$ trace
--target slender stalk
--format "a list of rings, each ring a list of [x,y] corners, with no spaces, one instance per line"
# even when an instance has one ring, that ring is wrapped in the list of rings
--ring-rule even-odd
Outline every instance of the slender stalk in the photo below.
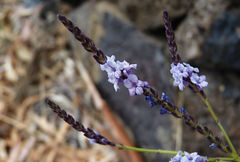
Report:
[[[199,89],[196,84],[193,84],[188,75],[188,78],[185,78],[185,82],[187,82],[188,87],[196,92],[207,106],[212,116],[223,133],[225,138],[227,141],[229,145],[231,150],[232,151],[230,155],[236,159],[238,159],[240,158],[229,137],[217,117],[207,99],[204,93],[204,91]],[[172,62],[176,64],[180,62],[181,64],[181,58],[179,54],[177,52],[177,45],[175,40],[175,36],[167,11],[163,11],[163,15],[164,25],[166,31],[165,32],[168,42],[169,51],[171,55],[172,58]],[[230,150],[228,151],[229,153],[230,151]]]
[[[153,153],[168,154],[175,155],[179,152],[175,151],[168,150],[154,149],[140,148],[128,146],[120,145],[116,145],[116,147],[120,149],[131,150],[140,152]],[[230,157],[211,157],[213,158],[208,158],[207,161],[209,162],[224,161],[234,161],[234,158]],[[181,154],[184,155],[184,153]]]
[[[239,158],[238,154],[229,137],[222,125],[215,113],[212,108],[209,102],[208,103],[208,99],[203,97],[200,93],[198,93],[200,97],[206,105],[213,118],[214,119],[221,130],[230,147],[232,151],[232,156],[235,158]]]
[[[213,158],[208,158],[207,161],[209,162],[213,162],[220,161],[218,162],[223,161],[221,162],[228,161],[234,161],[234,158],[224,157],[215,157]]]
[[[165,150],[156,149],[152,149],[140,148],[128,146],[120,145],[116,145],[117,148],[123,149],[136,151],[141,152],[154,153],[169,154],[175,155],[179,152],[175,151]]]
[[[163,100],[162,97],[159,96],[155,90],[151,88],[145,87],[144,90],[144,95],[147,96],[151,96],[163,107],[168,111],[171,112],[172,115],[178,118],[179,118],[183,119],[184,123],[197,131],[201,134],[205,136],[211,143],[215,143],[218,147],[220,149],[231,156],[232,156],[232,151],[231,151],[229,146],[225,145],[217,136],[214,136],[214,135],[210,129],[205,126],[202,125],[193,118],[190,114],[184,113],[181,112],[179,107],[178,107],[166,100]]]

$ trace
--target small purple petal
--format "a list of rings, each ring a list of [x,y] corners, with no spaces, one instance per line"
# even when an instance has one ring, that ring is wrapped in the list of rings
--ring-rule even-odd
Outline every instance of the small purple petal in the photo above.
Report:
[[[182,92],[184,88],[184,87],[183,83],[181,83],[179,84],[179,88]]]
[[[136,94],[138,95],[142,95],[143,94],[143,90],[142,87],[136,87]]]
[[[170,73],[171,72],[174,79],[174,83],[173,84],[174,86],[178,86],[181,91],[185,88],[185,87],[184,83],[186,78],[190,78],[190,81],[194,84],[201,88],[205,87],[209,84],[204,80],[206,80],[206,76],[204,75],[200,76],[196,73],[200,72],[198,68],[195,68],[190,65],[186,63],[179,63],[175,65],[173,62],[171,65]]]
[[[88,139],[89,143],[92,144],[96,143],[96,140],[94,139]]]
[[[130,88],[134,87],[133,86],[132,82],[128,79],[125,79],[123,82],[125,87],[129,89]]]
[[[160,111],[161,116],[162,115],[168,113],[168,112],[165,108],[161,108]]]
[[[119,88],[118,84],[114,84],[114,89],[116,93]]]
[[[130,96],[134,96],[136,93],[136,89],[134,88],[130,88],[129,90],[128,88]]]
[[[131,73],[128,77],[128,78],[131,82],[136,83],[138,82],[138,79],[136,75],[132,74]]]
[[[216,144],[212,143],[212,144],[208,146],[212,149],[213,149],[217,147]]]
[[[139,80],[138,79],[137,85],[138,87],[142,87],[146,85],[145,84],[143,81]]]

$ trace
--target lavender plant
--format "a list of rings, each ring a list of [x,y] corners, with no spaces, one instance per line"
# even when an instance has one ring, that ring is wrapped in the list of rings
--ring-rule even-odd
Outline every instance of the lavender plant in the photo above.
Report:
[[[169,51],[171,56],[172,62],[170,71],[174,79],[173,85],[178,87],[182,92],[185,87],[189,87],[193,92],[197,94],[206,105],[212,116],[221,130],[228,144],[226,144],[218,137],[206,126],[202,125],[191,115],[187,111],[184,107],[179,107],[169,100],[168,96],[163,91],[160,96],[159,93],[148,84],[148,82],[140,80],[132,71],[137,68],[137,64],[131,64],[126,61],[121,61],[115,60],[115,56],[106,56],[101,50],[97,48],[92,40],[83,34],[81,30],[72,22],[64,16],[58,14],[58,18],[82,45],[85,50],[93,54],[93,57],[100,65],[101,70],[107,72],[108,82],[112,83],[116,93],[119,88],[119,84],[123,84],[128,90],[130,96],[139,95],[144,95],[146,101],[148,101],[151,107],[155,106],[160,108],[159,110],[162,115],[167,113],[172,115],[177,118],[181,118],[185,124],[198,132],[204,136],[209,140],[211,148],[218,148],[230,156],[228,157],[209,158],[201,156],[196,153],[191,153],[179,151],[180,152],[165,150],[160,150],[132,147],[112,142],[103,136],[89,128],[85,128],[81,123],[77,121],[63,110],[55,103],[49,99],[46,99],[47,105],[61,118],[66,122],[71,125],[74,129],[83,133],[85,137],[89,139],[91,143],[95,143],[108,146],[143,152],[155,153],[170,154],[176,155],[169,161],[174,162],[187,162],[194,161],[198,162],[213,161],[240,161],[240,158],[230,139],[213,110],[203,90],[208,84],[204,75],[198,76],[199,69],[183,62],[180,56],[177,52],[177,45],[175,39],[175,35],[167,12],[164,10],[163,15],[164,24],[166,31],[165,33],[168,41]]]

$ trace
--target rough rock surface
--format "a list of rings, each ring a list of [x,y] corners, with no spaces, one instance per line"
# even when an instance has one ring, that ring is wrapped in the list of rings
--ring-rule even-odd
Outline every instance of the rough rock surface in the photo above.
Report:
[[[188,12],[191,8],[194,2],[193,0],[180,0],[182,1],[176,0],[170,0],[172,1],[164,0],[149,0],[145,1],[133,0],[113,0],[115,1],[110,0],[109,2],[113,3],[118,6],[122,12],[126,14],[129,19],[136,24],[136,26],[142,29],[153,28],[157,27],[162,24],[162,11],[164,10],[168,10],[171,17],[175,17],[174,18],[182,16]]]
[[[217,15],[226,9],[229,4],[228,1],[221,0],[221,2],[218,1],[220,0],[201,0],[195,2],[193,8],[189,12],[185,19],[183,21],[179,26],[176,32],[176,37],[181,57],[185,59],[186,60],[196,59],[200,57],[201,57],[201,51],[200,46],[204,41],[210,29],[212,22]]]
[[[223,69],[231,69],[235,70],[240,71],[240,13],[236,14],[235,14],[231,12],[226,12],[228,13],[223,13],[219,15],[219,18],[215,19],[213,23],[210,34],[204,43],[202,48],[203,56],[202,58],[203,62],[207,62],[207,66],[208,65],[212,67],[217,67]]]

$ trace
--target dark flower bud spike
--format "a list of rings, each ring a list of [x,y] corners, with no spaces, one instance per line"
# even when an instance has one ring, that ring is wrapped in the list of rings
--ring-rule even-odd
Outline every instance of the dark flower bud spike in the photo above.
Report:
[[[181,58],[180,57],[178,53],[177,55],[177,45],[175,39],[175,35],[172,27],[171,20],[170,22],[168,14],[165,10],[163,13],[164,26],[166,30],[165,29],[165,34],[167,38],[168,42],[169,50],[170,53],[172,58],[172,62],[174,62],[176,64],[180,62],[181,62]]]
[[[57,16],[58,18],[62,23],[74,36],[78,41],[80,41],[85,50],[89,52],[94,54],[94,59],[100,64],[104,64],[106,61],[106,57],[101,50],[98,50],[95,45],[93,41],[82,33],[82,31],[76,26],[75,26],[73,22],[64,16],[63,16],[59,14]]]
[[[47,98],[46,97],[45,101],[48,106],[61,118],[70,125],[76,130],[83,133],[85,137],[86,137],[90,140],[95,142],[96,143],[103,145],[116,146],[116,144],[110,141],[106,138],[89,128],[86,129],[82,124],[74,119],[71,115],[66,113],[66,111],[62,110],[59,105],[58,105],[49,99]]]

